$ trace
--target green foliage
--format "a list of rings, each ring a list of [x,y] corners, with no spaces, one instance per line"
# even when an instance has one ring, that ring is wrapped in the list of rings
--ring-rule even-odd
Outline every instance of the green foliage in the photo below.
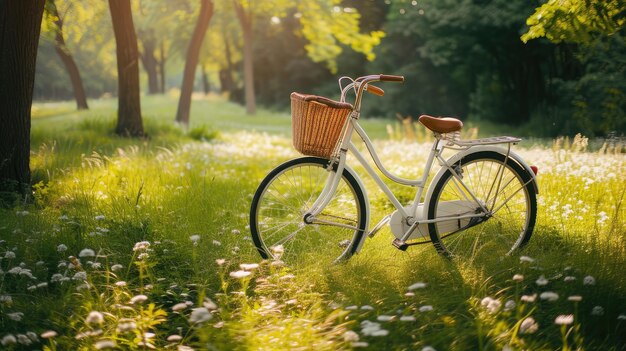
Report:
[[[520,37],[524,42],[541,37],[545,37],[552,42],[558,43],[563,41],[584,44],[592,42],[598,36],[604,37],[613,35],[619,32],[626,22],[624,11],[626,3],[622,0],[591,1],[581,0],[549,0],[536,9],[526,22],[530,29]]]

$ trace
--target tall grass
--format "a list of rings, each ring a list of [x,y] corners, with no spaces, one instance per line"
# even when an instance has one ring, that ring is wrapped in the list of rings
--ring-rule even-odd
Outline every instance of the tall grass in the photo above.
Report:
[[[624,155],[582,152],[569,147],[518,149],[525,159],[539,167],[539,206],[537,227],[528,247],[519,255],[491,262],[451,262],[438,256],[431,245],[416,246],[403,253],[392,247],[388,228],[367,241],[362,251],[344,265],[286,267],[279,262],[261,261],[252,244],[247,226],[251,197],[262,177],[281,161],[297,156],[284,134],[289,132],[288,117],[262,112],[259,117],[239,117],[240,108],[220,101],[205,101],[207,109],[192,116],[197,122],[188,133],[168,122],[169,102],[149,98],[144,110],[164,110],[145,119],[149,140],[124,140],[110,133],[114,122],[110,107],[97,116],[88,113],[57,115],[40,110],[42,124],[33,123],[33,171],[37,180],[33,202],[0,211],[0,339],[3,349],[89,350],[100,349],[292,350],[297,349],[450,350],[552,350],[556,349],[619,350],[626,347],[626,279],[622,272],[626,262],[624,207]],[[416,177],[429,149],[429,143],[379,139],[375,142],[387,166],[401,176]],[[372,206],[373,223],[391,208],[364,176]],[[385,135],[385,125],[374,120],[370,126]],[[408,200],[413,190],[396,188]],[[207,107],[216,103],[224,114]],[[266,132],[240,131],[248,127]],[[266,113],[270,127],[263,127]],[[220,129],[218,137],[210,131]]]

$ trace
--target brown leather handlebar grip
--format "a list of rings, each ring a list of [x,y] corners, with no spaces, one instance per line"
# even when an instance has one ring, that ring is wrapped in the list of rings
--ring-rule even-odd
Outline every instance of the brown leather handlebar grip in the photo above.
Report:
[[[395,82],[404,82],[404,78],[403,76],[389,75],[381,74],[380,77],[380,81]]]
[[[367,91],[372,94],[379,96],[384,96],[385,93],[384,90],[378,87],[368,84],[367,87]]]

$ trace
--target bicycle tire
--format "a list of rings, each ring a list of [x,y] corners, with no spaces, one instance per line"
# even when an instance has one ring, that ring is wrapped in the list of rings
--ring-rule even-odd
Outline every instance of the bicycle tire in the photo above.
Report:
[[[438,252],[448,258],[464,258],[472,260],[482,257],[498,257],[502,254],[509,255],[525,246],[533,233],[537,212],[536,195],[531,174],[512,158],[495,151],[479,151],[465,156],[455,163],[451,168],[460,173],[464,184],[472,190],[488,211],[496,211],[490,216],[478,219],[458,219],[428,224],[430,239]],[[483,212],[471,196],[454,177],[449,168],[438,180],[429,201],[427,217],[430,221],[438,216],[469,214]],[[501,168],[502,176],[498,173]]]
[[[317,263],[324,257],[333,262],[348,259],[355,253],[366,229],[366,206],[364,193],[356,179],[348,170],[344,170],[337,191],[328,205],[318,217],[346,219],[346,223],[353,224],[356,229],[352,229],[329,225],[304,223],[304,216],[321,192],[329,175],[327,159],[312,157],[303,157],[285,162],[270,172],[263,180],[256,191],[252,201],[250,213],[250,228],[253,241],[261,257],[265,259],[280,259],[288,264],[302,262]],[[282,251],[275,248],[281,244]]]

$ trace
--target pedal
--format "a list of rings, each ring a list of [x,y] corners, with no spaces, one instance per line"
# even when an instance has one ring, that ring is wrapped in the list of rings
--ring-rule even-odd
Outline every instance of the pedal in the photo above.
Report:
[[[397,238],[393,240],[392,245],[398,249],[402,251],[406,251],[409,246],[407,243]]]

